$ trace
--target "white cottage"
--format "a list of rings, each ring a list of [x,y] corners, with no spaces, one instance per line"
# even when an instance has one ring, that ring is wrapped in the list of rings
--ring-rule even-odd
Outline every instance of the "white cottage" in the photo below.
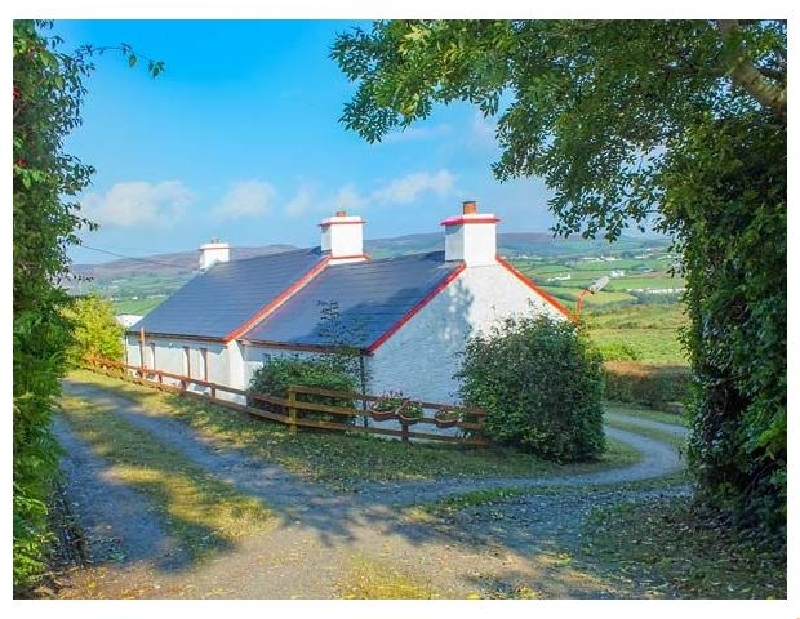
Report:
[[[496,253],[497,216],[478,213],[475,201],[463,202],[463,214],[444,220],[444,251],[373,260],[363,252],[364,220],[341,211],[322,221],[320,247],[230,261],[228,245],[216,241],[201,247],[201,273],[127,331],[127,362],[202,379],[241,389],[246,388],[253,373],[267,355],[324,353],[330,347],[320,323],[325,305],[335,304],[349,344],[360,351],[366,378],[365,392],[401,391],[410,397],[448,403],[455,399],[458,386],[453,376],[469,336],[512,314],[545,313],[557,318],[569,316],[568,311]]]

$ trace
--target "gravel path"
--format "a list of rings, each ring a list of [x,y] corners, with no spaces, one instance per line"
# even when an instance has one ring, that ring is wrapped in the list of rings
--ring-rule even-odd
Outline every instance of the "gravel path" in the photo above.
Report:
[[[508,487],[560,486],[587,487],[658,477],[682,467],[672,447],[632,433],[609,428],[606,435],[630,444],[646,455],[639,463],[630,467],[577,476],[541,479],[436,480],[428,482],[364,484],[356,494],[336,494],[319,485],[303,482],[281,468],[229,450],[220,450],[178,422],[160,417],[105,389],[73,381],[64,381],[64,393],[110,405],[118,415],[181,451],[184,456],[245,493],[262,499],[279,515],[279,526],[199,565],[188,565],[143,498],[112,480],[107,464],[93,456],[62,422],[55,429],[68,454],[64,459],[67,490],[88,533],[90,550],[97,564],[102,564],[101,585],[93,588],[107,597],[178,598],[332,599],[336,594],[336,583],[360,557],[420,578],[442,597],[459,600],[474,592],[514,590],[523,584],[547,598],[635,597],[641,594],[631,586],[622,589],[552,559],[562,551],[578,552],[582,522],[591,508],[636,496],[646,499],[647,493],[622,493],[609,490],[566,491],[555,495],[524,496],[496,505],[463,510],[453,522],[417,523],[404,518],[399,508],[477,489]],[[78,582],[65,597],[87,596],[87,589]],[[104,532],[111,545],[96,542]]]

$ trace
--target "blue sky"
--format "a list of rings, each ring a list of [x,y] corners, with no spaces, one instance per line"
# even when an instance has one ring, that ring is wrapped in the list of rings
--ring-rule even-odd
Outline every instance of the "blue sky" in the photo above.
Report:
[[[354,89],[327,54],[335,36],[360,22],[325,20],[73,20],[56,22],[56,30],[66,41],[67,51],[84,42],[99,45],[131,44],[139,54],[166,62],[166,73],[154,80],[142,69],[131,70],[118,54],[107,53],[97,59],[97,69],[86,81],[88,93],[83,111],[84,125],[69,138],[66,149],[97,169],[92,186],[82,196],[85,213],[102,226],[99,231],[82,235],[85,245],[129,256],[193,249],[215,236],[239,247],[283,243],[306,247],[318,244],[317,222],[340,207],[367,219],[366,238],[382,238],[418,232],[438,231],[441,219],[458,212],[463,199],[477,199],[482,212],[494,212],[502,218],[501,231],[545,231],[552,223],[544,184],[535,179],[498,183],[489,168],[498,155],[491,124],[469,106],[439,107],[428,121],[371,146],[337,122]],[[112,256],[77,247],[70,252],[76,262],[103,262]]]

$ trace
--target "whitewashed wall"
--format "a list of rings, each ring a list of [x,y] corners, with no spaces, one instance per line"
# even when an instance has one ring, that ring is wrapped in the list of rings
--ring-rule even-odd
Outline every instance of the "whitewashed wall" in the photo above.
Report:
[[[487,330],[501,319],[514,314],[533,315],[545,312],[556,318],[563,318],[561,313],[502,266],[494,264],[485,266],[472,266],[464,270],[456,279],[377,350],[374,355],[366,358],[367,393],[378,394],[390,391],[401,391],[410,397],[445,403],[457,401],[458,384],[453,375],[461,365],[461,356],[469,337],[478,331]],[[151,343],[156,343],[156,369],[183,375],[186,370],[183,347],[188,346],[191,351],[192,377],[203,378],[200,348],[208,348],[209,381],[246,390],[256,369],[262,365],[265,353],[276,357],[296,356],[307,358],[311,353],[249,345],[236,341],[227,344],[174,339],[148,337],[145,352],[145,367],[152,367]],[[138,336],[131,334],[126,337],[129,364],[140,365]]]
[[[189,362],[192,378],[204,379],[204,362],[201,349],[208,349],[208,381],[228,385],[230,378],[229,363],[229,352],[225,344],[184,339],[161,338],[154,336],[146,336],[146,343],[144,351],[144,367],[151,369],[156,369],[171,373],[182,375],[187,375],[187,366],[184,347],[189,347]],[[128,364],[137,366],[141,366],[139,336],[129,334],[126,339],[127,345]],[[179,384],[177,380],[165,379],[168,384]],[[199,392],[206,391],[198,386],[191,389]],[[155,361],[153,357],[153,345],[155,345]]]
[[[544,312],[557,319],[564,316],[500,264],[469,267],[455,280],[378,349],[367,363],[373,394],[399,390],[411,397],[449,404],[457,400],[458,383],[453,376],[461,364],[460,354],[464,351],[468,337],[480,331],[485,331],[502,319],[512,315],[536,315]]]

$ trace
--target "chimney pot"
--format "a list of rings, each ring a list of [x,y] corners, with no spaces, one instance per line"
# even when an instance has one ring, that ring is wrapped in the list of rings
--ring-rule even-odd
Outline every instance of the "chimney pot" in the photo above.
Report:
[[[347,215],[346,210],[337,210],[335,213],[335,217],[346,217]]]
[[[473,215],[478,212],[478,203],[473,200],[468,200],[461,203],[461,213],[464,215]]]

